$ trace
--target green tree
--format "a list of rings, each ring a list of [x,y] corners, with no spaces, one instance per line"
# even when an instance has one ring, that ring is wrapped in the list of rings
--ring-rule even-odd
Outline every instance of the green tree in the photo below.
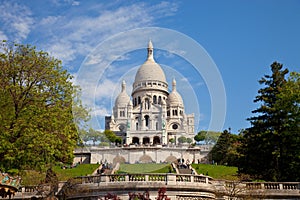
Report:
[[[205,140],[206,136],[206,132],[205,131],[201,131],[199,132],[197,133],[199,134],[195,135],[194,139],[196,140],[194,141],[200,142]]]
[[[211,131],[206,131],[202,130],[201,132],[200,130],[194,138],[197,142],[204,141],[206,145],[207,144],[214,144],[216,143],[218,139],[221,134],[221,132]]]
[[[95,129],[90,128],[84,136],[83,139],[85,142],[92,141],[94,146],[97,143],[95,142],[100,142],[102,137],[103,137],[103,134],[99,131],[93,130]]]
[[[193,142],[192,138],[187,138],[186,141],[189,145],[190,144]]]
[[[37,168],[41,168],[49,163],[58,162],[67,162],[71,163],[73,158],[73,152],[78,140],[78,136],[75,123],[73,121],[72,107],[73,99],[77,94],[78,88],[72,86],[72,76],[62,69],[61,61],[51,57],[45,52],[36,50],[35,48],[28,45],[10,44],[4,41],[0,44],[0,144],[0,167],[5,170],[14,168],[18,169]]]
[[[121,144],[122,142],[122,138],[116,135],[113,131],[109,130],[106,130],[102,133],[104,133],[104,138],[103,136],[102,141],[107,142],[107,140],[113,143],[117,144]]]
[[[187,142],[187,138],[183,136],[182,136],[178,138],[178,142],[182,144]]]
[[[243,156],[239,163],[239,170],[240,172],[249,174],[256,178],[272,181],[276,181],[287,180],[288,176],[290,181],[299,180],[298,176],[287,175],[287,173],[296,173],[295,168],[299,168],[299,155],[299,131],[299,98],[298,100],[299,94],[299,76],[295,85],[295,79],[286,81],[285,77],[289,70],[283,68],[282,64],[275,62],[271,65],[272,75],[266,75],[258,82],[266,86],[259,90],[254,102],[259,102],[261,103],[259,108],[253,111],[256,115],[248,119],[251,123],[251,127],[246,130],[243,135],[243,140],[240,152]],[[294,97],[292,101],[290,100],[291,96]],[[295,149],[290,150],[293,146]]]
[[[171,143],[175,143],[175,139],[174,138],[170,138],[169,141]]]
[[[287,81],[284,85],[280,90],[280,92],[277,96],[277,100],[274,106],[275,109],[278,110],[281,116],[281,120],[282,128],[280,134],[280,149],[278,161],[279,175],[279,179],[282,181],[300,181],[300,139],[299,135],[300,131],[300,73],[292,72],[289,77]]]
[[[233,134],[230,133],[230,130],[224,130],[219,137],[217,142],[209,153],[208,157],[211,162],[213,161],[219,164],[224,165],[236,166],[237,164],[238,156],[237,149],[240,143],[239,142],[239,138],[240,136]]]

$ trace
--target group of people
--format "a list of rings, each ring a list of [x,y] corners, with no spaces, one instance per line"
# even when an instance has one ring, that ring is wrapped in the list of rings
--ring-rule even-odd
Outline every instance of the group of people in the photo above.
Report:
[[[178,162],[178,163],[177,167],[180,168],[190,168],[190,166],[193,162],[194,164],[194,161],[191,163],[189,159],[188,158],[185,163],[185,160],[182,158],[181,158],[177,160]]]
[[[105,170],[110,169],[108,170],[112,170],[112,164],[110,164],[105,160],[103,163],[101,160],[100,165],[100,166],[97,170],[97,174],[104,174]]]

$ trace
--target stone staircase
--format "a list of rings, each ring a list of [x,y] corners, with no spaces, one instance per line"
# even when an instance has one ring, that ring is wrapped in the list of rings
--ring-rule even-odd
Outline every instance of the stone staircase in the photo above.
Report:
[[[189,168],[179,168],[179,173],[182,174],[192,174],[192,170]]]
[[[175,169],[177,174],[198,174],[195,172],[197,171],[193,169],[191,165],[177,165],[174,163],[172,163],[172,167]]]

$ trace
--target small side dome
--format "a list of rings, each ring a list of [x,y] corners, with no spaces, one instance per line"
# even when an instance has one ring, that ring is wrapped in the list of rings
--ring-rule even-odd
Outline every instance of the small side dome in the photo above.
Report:
[[[126,106],[128,105],[130,101],[130,97],[129,96],[126,92],[126,84],[124,80],[122,83],[122,90],[118,96],[117,97],[115,101],[115,106]]]
[[[172,84],[172,91],[169,95],[167,101],[169,105],[177,105],[182,106],[184,105],[183,102],[181,95],[177,92],[176,87],[176,83],[175,79],[173,79]]]

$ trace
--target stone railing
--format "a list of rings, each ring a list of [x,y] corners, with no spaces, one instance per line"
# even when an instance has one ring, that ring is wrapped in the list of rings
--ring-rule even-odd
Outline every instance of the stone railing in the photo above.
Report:
[[[155,190],[160,187],[173,188],[174,191],[184,190],[184,188],[187,192],[189,187],[193,194],[197,190],[201,190],[201,194],[204,193],[212,195],[224,192],[223,195],[228,196],[228,194],[243,195],[256,195],[257,197],[264,196],[272,196],[278,198],[283,196],[292,195],[291,198],[300,198],[300,182],[249,182],[227,181],[214,180],[210,177],[202,175],[186,174],[158,174],[121,174],[101,175],[77,177],[65,183],[60,183],[59,190],[65,187],[72,186],[78,186],[84,188],[88,188],[97,190],[97,188],[110,188],[116,191],[119,185],[125,185],[130,188],[131,184],[133,187],[139,186]],[[23,187],[16,193],[19,197],[30,198],[37,195],[36,187],[32,186],[27,187]],[[174,188],[178,188],[178,190],[174,190]]]
[[[256,190],[256,189],[273,190],[300,190],[300,183],[296,182],[261,182],[255,183],[257,182],[248,182],[250,183],[245,183],[247,188],[248,189],[252,189]]]
[[[212,178],[207,176],[199,175],[193,175],[171,174],[110,174],[112,175],[107,175],[87,176],[79,177],[75,178],[75,182],[78,184],[100,183],[103,182],[107,183],[120,182],[163,182],[167,185],[175,185],[183,182],[187,183],[195,183],[212,184]]]

